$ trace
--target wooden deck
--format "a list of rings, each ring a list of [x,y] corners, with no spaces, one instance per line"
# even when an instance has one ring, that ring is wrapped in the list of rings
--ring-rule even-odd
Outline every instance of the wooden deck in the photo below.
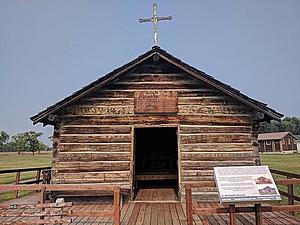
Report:
[[[142,189],[137,195],[134,202],[123,204],[121,212],[121,225],[180,225],[187,224],[186,220],[185,203],[178,202],[176,198],[175,192],[170,189],[164,189],[160,191],[157,189]],[[265,225],[300,225],[300,220],[293,216],[285,213],[264,213],[263,216]],[[228,214],[221,214],[223,215],[201,216],[193,216],[194,224],[205,225],[225,225],[229,224],[229,218]],[[109,217],[73,217],[71,225],[94,225],[98,224],[103,225],[113,225],[113,219]],[[78,211],[102,211],[112,209],[113,204],[109,203],[90,203],[86,204],[74,204],[69,210]],[[254,218],[254,214],[249,213],[247,214],[237,214],[237,225],[250,225],[255,224]],[[31,203],[35,202],[34,196],[38,196],[39,195],[34,195],[10,201],[9,203],[13,204],[29,202]],[[10,221],[17,221],[30,220],[27,218],[17,217],[1,218],[0,216],[0,224]],[[203,203],[197,202],[195,205],[207,207],[213,207],[219,204],[215,203]],[[33,220],[36,218],[31,218],[29,219]]]
[[[143,203],[160,202],[166,203],[169,202],[178,202],[178,198],[173,188],[166,188],[158,189],[152,188],[154,189],[140,189],[137,194],[134,200],[134,202],[138,203],[145,202]]]

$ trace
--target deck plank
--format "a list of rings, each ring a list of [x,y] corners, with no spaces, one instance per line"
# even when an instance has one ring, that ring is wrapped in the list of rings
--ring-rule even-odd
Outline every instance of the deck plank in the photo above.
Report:
[[[170,211],[172,219],[173,225],[180,225],[179,217],[178,216],[175,205],[177,203],[173,203],[169,204]]]

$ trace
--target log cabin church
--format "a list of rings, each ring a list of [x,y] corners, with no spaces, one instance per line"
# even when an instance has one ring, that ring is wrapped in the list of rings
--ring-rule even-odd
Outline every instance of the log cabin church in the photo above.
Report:
[[[183,62],[156,45],[150,50],[125,65],[118,68],[88,85],[66,98],[47,108],[31,118],[34,124],[41,123],[54,126],[54,132],[52,178],[52,183],[90,183],[119,184],[130,191],[131,198],[135,194],[137,189],[147,187],[170,187],[175,189],[179,200],[184,194],[184,183],[191,182],[213,180],[213,166],[260,165],[257,140],[259,122],[281,119],[282,115],[270,108],[265,104],[248,97],[232,87],[217,80],[211,76]],[[208,200],[214,193],[209,190],[200,189],[195,192]]]

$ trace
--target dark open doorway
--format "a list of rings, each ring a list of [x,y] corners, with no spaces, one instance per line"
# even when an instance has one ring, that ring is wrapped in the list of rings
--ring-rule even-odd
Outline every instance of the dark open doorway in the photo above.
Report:
[[[173,188],[177,191],[178,183],[178,167],[177,163],[178,159],[177,132],[177,128],[139,128],[135,129],[135,183],[137,189],[142,188]]]

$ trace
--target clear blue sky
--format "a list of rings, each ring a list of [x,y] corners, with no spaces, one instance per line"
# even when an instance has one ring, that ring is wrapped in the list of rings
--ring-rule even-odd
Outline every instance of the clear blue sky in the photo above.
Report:
[[[29,130],[37,130],[45,133],[44,141],[52,132],[50,125],[44,128],[40,125],[33,126],[29,117],[114,69],[124,64],[152,47],[152,24],[138,24],[138,18],[151,16],[152,1],[139,1],[61,0],[0,0],[0,130],[5,130],[11,135]],[[159,43],[160,47],[193,66],[238,89],[249,96],[267,103],[271,107],[288,116],[300,116],[300,0],[192,0],[188,1],[170,0],[158,1],[159,15],[164,16],[173,15],[172,22],[161,22],[159,26]]]

